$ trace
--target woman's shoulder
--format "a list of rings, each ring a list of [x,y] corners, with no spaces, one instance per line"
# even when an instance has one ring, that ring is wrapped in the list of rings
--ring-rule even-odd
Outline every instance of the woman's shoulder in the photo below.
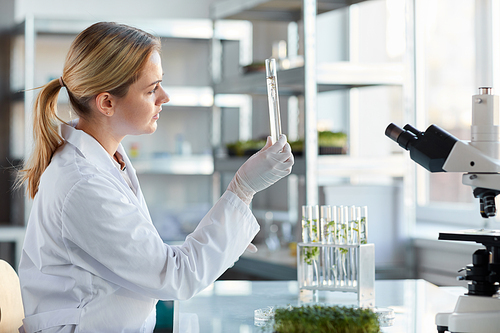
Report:
[[[73,145],[65,143],[54,154],[49,165],[46,169],[41,178],[39,190],[45,190],[56,191],[59,193],[64,193],[69,191],[76,183],[87,182],[90,178],[101,177],[105,177],[105,173],[99,168],[83,156]]]

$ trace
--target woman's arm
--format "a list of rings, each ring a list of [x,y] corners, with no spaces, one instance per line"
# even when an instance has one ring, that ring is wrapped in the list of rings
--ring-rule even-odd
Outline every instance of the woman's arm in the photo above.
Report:
[[[65,201],[62,214],[63,226],[63,236],[71,262],[111,282],[136,292],[160,299],[188,299],[213,282],[238,259],[259,230],[259,226],[248,207],[231,192],[226,192],[202,220],[196,230],[188,236],[182,246],[170,246],[164,243],[148,217],[109,181],[106,177],[96,176],[77,183],[69,193]]]

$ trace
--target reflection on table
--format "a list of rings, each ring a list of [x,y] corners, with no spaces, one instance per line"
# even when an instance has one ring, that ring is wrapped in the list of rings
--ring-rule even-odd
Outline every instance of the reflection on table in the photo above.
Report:
[[[310,295],[300,296],[297,281],[218,281],[190,300],[174,302],[174,332],[202,333],[207,332],[219,333],[232,332],[246,333],[253,332],[266,332],[262,328],[254,325],[254,310],[263,308],[285,306],[289,305],[296,306],[304,305],[311,301]],[[452,312],[459,296],[465,293],[467,289],[460,287],[438,287],[423,280],[381,280],[375,282],[376,302],[376,307],[388,307],[394,309],[396,316],[394,325],[390,327],[383,327],[382,332],[392,333],[398,332],[419,333],[437,331],[433,320],[437,312]],[[356,294],[352,293],[332,292],[321,292],[318,296],[318,303],[341,305],[356,305]]]

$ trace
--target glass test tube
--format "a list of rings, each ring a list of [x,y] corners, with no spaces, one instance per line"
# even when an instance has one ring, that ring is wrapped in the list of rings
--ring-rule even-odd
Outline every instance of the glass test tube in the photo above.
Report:
[[[311,287],[314,285],[314,278],[313,263],[315,255],[312,247],[305,246],[301,249],[300,258],[301,256],[302,269],[300,272],[301,276],[300,278],[304,286]],[[311,227],[313,216],[313,206],[308,205],[304,205],[302,208],[302,242],[307,244],[312,242],[311,235]]]
[[[347,287],[349,279],[349,265],[348,261],[349,249],[350,248],[346,247],[341,249],[342,254],[341,257],[342,263],[341,267],[342,271],[342,285]],[[342,222],[343,240],[343,244],[347,245],[350,243],[349,222],[349,206],[343,206],[343,215],[342,213],[343,218]]]
[[[363,244],[367,244],[368,242],[368,218],[367,207],[365,206],[361,208],[360,223],[360,243]]]
[[[321,243],[325,244],[328,243],[329,236],[329,227],[331,220],[331,207],[328,205],[324,205],[320,207],[321,216],[320,217],[320,239]]]
[[[279,104],[278,87],[276,67],[276,60],[272,58],[270,59],[265,59],[267,89],[269,109],[270,124],[270,128],[271,136],[273,144],[278,140],[281,133],[281,128],[280,111]]]
[[[310,248],[315,254],[312,259],[313,273],[313,285],[320,285],[320,277],[321,271],[320,269],[322,260],[321,253],[321,247],[318,246],[318,243],[320,243],[320,228],[321,230],[319,205],[313,205],[312,208],[312,218],[310,224],[310,235],[311,243],[317,243]]]
[[[338,262],[337,263],[338,257],[338,251],[336,247],[330,247],[329,250],[331,260],[329,269],[330,273],[330,278],[329,285],[333,286],[337,286],[338,280],[337,272]],[[331,208],[332,221],[330,229],[329,243],[334,244],[338,244],[337,237],[338,233],[337,231],[338,213],[338,209],[336,205]]]
[[[352,245],[352,244],[356,244],[357,238],[357,228],[356,223],[357,225],[356,207],[351,205],[350,210],[350,217],[348,221],[348,243]]]
[[[302,206],[302,242],[305,243],[309,243],[311,242],[310,231],[310,224],[312,220],[312,206]]]
[[[324,205],[320,207],[320,242],[327,245],[329,236],[329,225],[331,221],[331,207],[328,205]],[[322,245],[320,254],[321,262],[321,285],[328,285],[330,280],[329,273],[330,261],[329,248]]]
[[[321,227],[320,222],[319,207],[320,206],[316,205],[312,207],[312,219],[310,225],[310,234],[311,242],[320,242],[320,231]]]
[[[361,244],[361,231],[362,227],[361,214],[361,207],[356,207],[356,244]]]
[[[338,206],[340,207],[336,207],[337,212],[336,229],[336,236],[335,238],[337,246],[338,245],[346,244],[344,242],[343,215],[344,211],[343,206]],[[335,247],[336,271],[336,286],[342,286],[343,276],[344,276],[343,271],[343,263],[342,259],[343,255],[343,248],[339,247]]]
[[[302,235],[304,243],[310,244],[301,251],[301,262],[305,263],[300,271],[301,281],[310,288],[333,288],[350,289],[358,287],[359,249],[358,245],[367,244],[367,207],[351,206],[343,206],[316,205],[302,207]]]
[[[351,250],[348,246],[344,250],[343,262],[344,268],[344,286],[350,286],[351,273],[350,268],[350,258]],[[350,224],[351,213],[350,215],[351,209],[347,205],[344,209],[344,213],[345,239],[345,244],[351,245],[351,239],[352,241]]]
[[[358,212],[360,212],[356,206],[351,206],[350,210],[349,231],[349,238],[350,236],[349,244],[353,245],[357,245],[359,237],[358,238],[359,226],[359,217]],[[357,283],[357,267],[356,262],[357,248],[350,247],[348,255],[348,274],[349,276],[348,281],[348,285],[354,287]]]

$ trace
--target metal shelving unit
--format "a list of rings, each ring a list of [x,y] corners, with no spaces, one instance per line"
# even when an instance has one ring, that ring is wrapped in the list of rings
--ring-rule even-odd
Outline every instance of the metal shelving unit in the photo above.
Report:
[[[215,3],[213,7],[213,18],[218,19],[256,20],[277,21],[297,21],[302,18],[304,1],[300,0],[226,0]],[[318,0],[316,6],[318,15],[319,14],[362,2],[367,0]]]
[[[296,51],[300,52],[299,61],[293,58],[299,54],[290,52],[291,60],[299,65],[280,70],[278,76],[279,96],[301,96],[300,119],[304,135],[304,156],[297,157],[292,173],[296,175],[294,183],[288,186],[289,194],[298,190],[301,178],[305,180],[305,193],[300,192],[288,197],[298,201],[289,203],[289,212],[270,211],[282,220],[296,223],[299,219],[299,204],[313,205],[320,204],[320,187],[338,186],[340,192],[354,184],[348,195],[356,193],[356,183],[361,191],[368,190],[370,199],[378,204],[374,190],[369,189],[374,179],[380,179],[380,196],[403,195],[393,199],[392,205],[396,206],[392,220],[378,222],[391,224],[377,227],[399,230],[397,236],[408,240],[415,220],[415,189],[414,166],[409,165],[406,156],[385,150],[378,156],[360,153],[360,148],[365,142],[365,136],[383,136],[383,130],[363,134],[358,128],[363,122],[356,101],[358,94],[366,88],[374,92],[375,87],[396,87],[401,96],[398,116],[410,123],[415,120],[414,0],[405,0],[405,47],[401,62],[380,62],[368,63],[359,61],[356,52],[359,41],[355,25],[359,8],[373,0],[350,1],[336,0],[225,0],[214,3],[211,16],[215,21],[229,19],[250,20],[254,25],[279,24],[273,21],[290,23],[296,27],[298,38],[292,37],[290,43],[301,42]],[[320,94],[342,90],[348,92],[349,150],[348,155],[318,155],[318,99]],[[349,36],[347,61],[331,62],[318,62],[317,15],[335,10],[343,10],[348,22],[344,23]],[[261,72],[235,75],[219,76],[214,78],[214,94],[244,94],[265,96],[266,89]],[[406,246],[399,243],[402,238],[394,238],[387,247],[403,254],[377,266],[378,275],[386,277],[404,277],[412,267],[411,254]],[[215,172],[228,173],[235,172],[246,158],[215,157]],[[253,213],[265,221],[266,210],[259,210]],[[219,50],[218,41],[214,41],[215,51]],[[332,195],[336,188],[331,188],[328,193]],[[214,59],[218,59],[219,52],[215,52]],[[399,226],[392,225],[405,221]]]
[[[320,155],[318,158],[317,173],[318,171],[318,185],[324,185],[323,179],[330,177],[348,177],[356,175],[369,174],[381,175],[391,177],[402,177],[406,174],[405,165],[406,165],[404,156],[400,155],[396,155],[380,158],[371,158],[353,157],[346,155],[336,155],[330,156]],[[246,161],[247,157],[229,157],[225,158],[215,158],[215,162],[214,169],[219,172],[234,172]],[[292,170],[292,174],[301,175],[305,175],[306,165],[305,158],[299,157],[295,159],[295,163]]]
[[[399,156],[390,156],[379,158],[364,158],[352,156],[317,156],[317,137],[316,122],[317,94],[328,91],[375,86],[405,86],[411,78],[411,68],[409,73],[408,66],[402,63],[369,64],[356,62],[316,63],[316,15],[366,1],[352,1],[292,0],[288,1],[270,0],[225,0],[213,4],[212,16],[214,20],[229,19],[237,19],[255,21],[303,21],[303,36],[304,64],[298,67],[279,71],[278,76],[280,95],[303,95],[305,99],[305,157],[297,159],[293,172],[304,175],[306,179],[306,204],[318,204],[318,187],[322,182],[322,178],[332,176],[347,176],[359,174],[374,173],[394,177],[404,177],[407,172],[404,159]],[[253,73],[230,77],[214,84],[214,94],[266,94],[266,87],[262,83],[262,73]],[[230,172],[240,166],[243,160],[230,159],[216,160],[215,170]],[[412,103],[411,90],[405,89],[405,99]]]
[[[174,155],[163,158],[145,159],[134,159],[133,162],[134,167],[139,174],[145,174],[149,173],[154,174],[192,175],[212,175],[214,170],[214,163],[211,155]]]
[[[402,85],[404,81],[404,67],[400,64],[358,64],[347,62],[319,64],[316,71],[317,91],[322,92],[380,85]],[[241,76],[233,77],[216,84],[214,88],[216,94],[233,94],[237,93],[252,94],[266,94],[266,87],[262,85],[262,73],[254,73]],[[279,71],[280,95],[295,95],[302,94],[305,89],[305,66]]]

